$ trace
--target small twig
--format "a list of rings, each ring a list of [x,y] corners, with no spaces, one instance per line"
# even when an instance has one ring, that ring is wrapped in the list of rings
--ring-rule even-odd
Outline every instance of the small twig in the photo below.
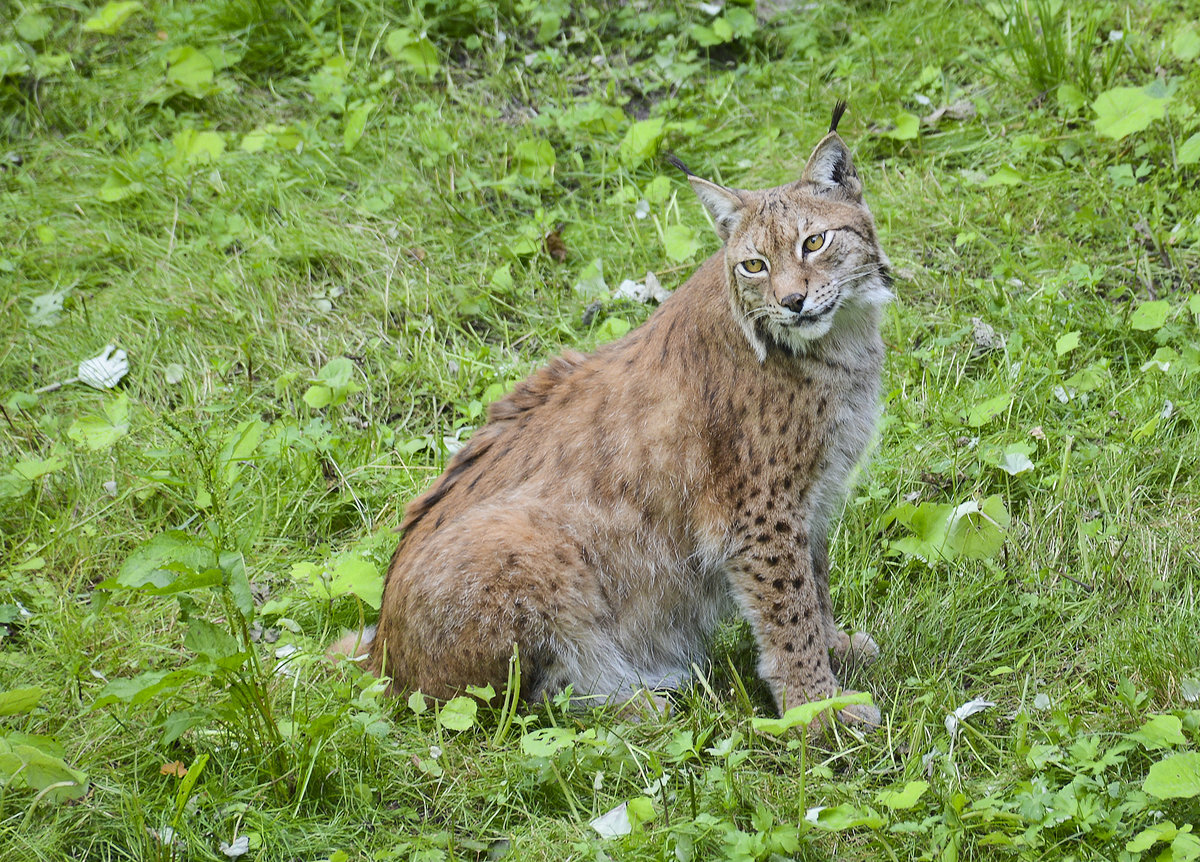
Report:
[[[1068,574],[1060,571],[1060,576],[1074,583],[1089,593],[1094,592],[1094,586],[1083,582]]]

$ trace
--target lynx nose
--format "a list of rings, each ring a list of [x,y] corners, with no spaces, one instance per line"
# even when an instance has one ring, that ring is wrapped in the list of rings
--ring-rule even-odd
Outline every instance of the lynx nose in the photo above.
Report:
[[[801,313],[806,297],[799,293],[792,293],[781,300],[780,304],[785,308],[797,314]]]

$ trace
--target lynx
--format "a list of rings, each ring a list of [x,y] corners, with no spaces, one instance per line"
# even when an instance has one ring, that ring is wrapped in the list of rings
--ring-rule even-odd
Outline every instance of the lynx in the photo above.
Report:
[[[846,635],[835,622],[830,599],[826,531],[845,500],[848,479],[875,432],[883,350],[878,321],[891,296],[889,268],[848,149],[835,130],[846,105],[837,103],[828,134],[819,141],[798,181],[757,192],[726,188],[683,169],[725,244],[640,327],[589,355],[566,352],[491,406],[489,417],[434,484],[408,506],[386,580],[379,624],[361,640],[368,668],[391,677],[394,686],[446,699],[470,684],[504,686],[515,643],[519,651],[521,696],[534,702],[572,686],[573,695],[611,702],[681,684],[703,654],[714,626],[735,608],[749,621],[759,648],[759,670],[779,709],[838,693],[837,665],[850,660],[870,660],[878,651],[868,634]],[[877,725],[880,712],[868,704],[844,709],[841,719]],[[332,649],[347,652],[361,643],[354,634]]]

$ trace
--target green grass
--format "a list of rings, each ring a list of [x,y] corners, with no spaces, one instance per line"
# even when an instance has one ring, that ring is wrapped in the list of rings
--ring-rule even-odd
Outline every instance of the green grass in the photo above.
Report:
[[[1198,859],[1200,844],[1175,828],[1200,821],[1200,780],[1166,792],[1161,772],[1200,757],[1200,434],[1200,114],[1200,34],[1181,4],[1098,4],[1085,21],[1044,4],[822,3],[763,23],[735,5],[718,18],[688,4],[611,5],[583,14],[564,2],[502,3],[154,2],[97,32],[83,4],[19,4],[0,18],[0,749],[0,859],[226,859],[218,845],[248,835],[253,859],[654,859]],[[381,698],[369,679],[322,663],[324,644],[360,618],[392,550],[403,505],[445,464],[447,443],[477,428],[486,402],[565,347],[588,349],[644,319],[652,309],[610,299],[612,288],[650,272],[674,288],[717,244],[697,202],[660,155],[674,150],[698,173],[752,188],[795,176],[839,97],[852,103],[843,127],[898,275],[879,446],[831,540],[839,614],[882,645],[881,661],[843,681],[873,694],[886,719],[880,733],[804,744],[757,731],[753,717],[769,714],[744,628],[722,629],[703,683],[680,695],[671,714],[637,721],[550,705],[506,719],[500,704],[451,707]],[[996,497],[1011,520],[1000,547],[937,557],[950,508]],[[109,344],[126,349],[131,369],[116,394],[73,385],[32,397]],[[600,840],[587,821],[626,800],[642,824],[627,838]],[[951,737],[945,717],[978,697],[996,702]],[[881,794],[918,780],[930,785],[908,808]],[[1003,344],[976,352],[974,318],[992,326]],[[975,113],[922,123],[935,109],[965,101]],[[830,808],[816,828],[802,818],[814,805]],[[546,234],[559,234],[566,255],[551,256]],[[173,671],[156,692],[143,674]],[[607,288],[586,278],[599,260]]]

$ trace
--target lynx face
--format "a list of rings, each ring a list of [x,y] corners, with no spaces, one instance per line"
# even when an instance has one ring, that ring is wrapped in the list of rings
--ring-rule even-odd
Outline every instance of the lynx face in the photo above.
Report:
[[[839,313],[850,317],[865,307],[883,305],[891,299],[889,263],[876,241],[873,220],[862,198],[861,187],[844,143],[833,131],[815,149],[801,178],[794,183],[760,191],[732,190],[692,175],[688,178],[713,217],[718,232],[726,242],[725,257],[733,311],[761,362],[765,358],[768,345],[773,343],[798,353],[805,350],[810,342],[829,334]]]

